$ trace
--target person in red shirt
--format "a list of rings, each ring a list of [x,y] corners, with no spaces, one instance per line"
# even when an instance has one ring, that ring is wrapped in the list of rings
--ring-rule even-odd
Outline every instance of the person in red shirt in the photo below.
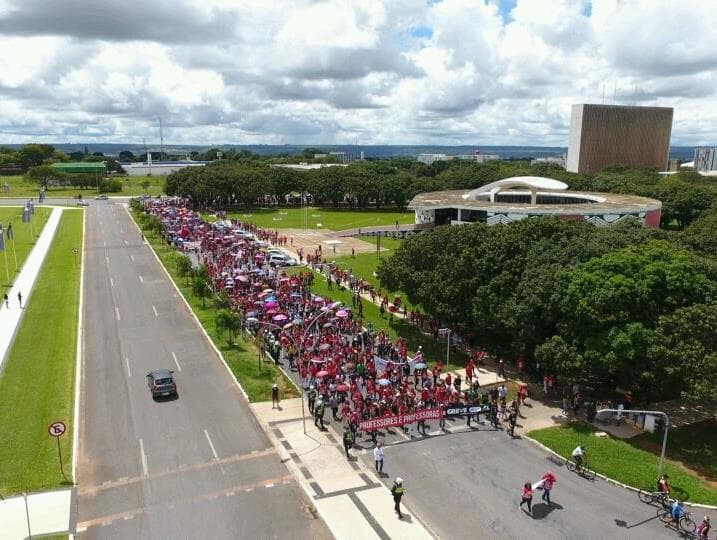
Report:
[[[441,362],[442,361],[438,360],[434,368],[433,373],[434,385],[440,376],[442,372],[443,367]]]
[[[471,358],[468,363],[466,367],[466,377],[468,381],[469,387],[472,383],[472,380],[474,372],[475,366],[474,360]]]
[[[532,498],[533,494],[531,484],[530,482],[525,482],[522,492],[522,498],[518,508],[522,508],[525,503],[527,505],[528,513],[531,514],[533,509],[531,508],[532,502]]]
[[[550,493],[556,481],[556,477],[552,471],[548,471],[542,478],[543,484],[543,493],[541,499],[547,502],[548,506],[552,505],[550,498]]]

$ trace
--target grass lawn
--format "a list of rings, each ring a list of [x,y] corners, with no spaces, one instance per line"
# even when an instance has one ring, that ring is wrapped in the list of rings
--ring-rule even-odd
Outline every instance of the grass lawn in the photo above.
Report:
[[[666,454],[669,458],[682,463],[689,468],[712,482],[717,482],[717,420],[708,420],[687,426],[674,429],[669,428]],[[645,433],[629,440],[632,445],[659,454],[662,444],[662,434]]]
[[[0,207],[0,222],[3,226],[5,242],[5,251],[0,254],[0,284],[2,284],[3,292],[10,288],[35,243],[36,239],[44,226],[53,209],[36,207],[32,224],[22,223],[22,207]],[[9,223],[13,224],[14,241],[7,240],[6,230]],[[10,280],[8,281],[5,266],[6,259]]]
[[[317,223],[321,224],[323,229],[338,230],[385,225],[393,225],[398,220],[400,224],[410,224],[415,222],[414,212],[410,211],[382,210],[363,210],[324,208],[308,208],[308,229],[317,229]],[[272,229],[282,229],[286,228],[303,229],[302,208],[257,208],[240,212],[227,213],[227,217],[251,222],[260,227]],[[211,221],[215,219],[208,215],[202,215],[203,219]]]
[[[164,192],[165,176],[118,176],[113,177],[121,181],[123,188],[121,192],[108,194],[112,196],[134,196],[144,194],[159,195]],[[39,188],[37,183],[27,179],[23,176],[0,176],[0,186],[7,182],[10,187],[10,193],[5,193],[0,190],[0,197],[5,198],[23,197],[21,198],[38,197]],[[94,197],[97,193],[96,186],[85,189],[80,189],[76,187],[68,186],[66,187],[52,187],[47,190],[47,196],[51,198],[66,198],[70,199],[80,193],[85,197]],[[145,189],[142,185],[145,180],[150,184]]]
[[[72,442],[76,342],[79,301],[79,269],[70,253],[73,248],[82,246],[82,230],[83,212],[79,210],[65,210],[33,291],[28,300],[22,322],[0,378],[0,424],[3,428],[3,435],[0,439],[0,491],[3,495],[52,488],[67,484],[60,473],[56,442],[48,435],[47,428],[52,421],[62,420],[70,427],[61,440],[64,466],[67,479],[71,484]]]
[[[327,261],[334,262],[343,269],[351,269],[355,276],[365,279],[373,284],[377,291],[381,289],[379,281],[373,274],[378,266],[380,260],[374,252],[368,253],[361,253],[353,257],[349,256],[338,257],[334,259],[328,257]],[[402,243],[403,241],[399,239],[389,238],[381,238],[381,258],[389,257]],[[375,245],[377,241],[376,237],[362,237],[361,239]],[[390,294],[390,300],[393,300]]]
[[[614,438],[610,436],[602,437],[593,436],[594,426],[584,423],[574,423],[533,431],[527,434],[566,458],[570,456],[574,448],[582,443],[587,443],[591,468],[604,475],[634,487],[655,487],[657,476],[659,455],[639,448],[627,441]],[[667,459],[665,463],[665,471],[670,477],[670,483],[675,497],[690,502],[717,505],[717,487],[694,474],[677,462]],[[668,434],[668,448],[670,443]]]
[[[215,321],[217,312],[211,300],[206,300],[206,307],[202,307],[202,301],[193,295],[186,279],[180,276],[177,271],[175,261],[179,254],[165,245],[157,236],[151,236],[146,230],[144,234],[190,305],[192,309],[211,338],[220,351],[252,402],[267,401],[271,399],[271,388],[274,383],[279,384],[282,400],[299,396],[298,392],[291,382],[273,363],[265,362],[260,365],[258,360],[259,356],[258,350],[252,342],[246,341],[238,336],[234,344],[228,344],[228,335],[220,336],[216,330]]]

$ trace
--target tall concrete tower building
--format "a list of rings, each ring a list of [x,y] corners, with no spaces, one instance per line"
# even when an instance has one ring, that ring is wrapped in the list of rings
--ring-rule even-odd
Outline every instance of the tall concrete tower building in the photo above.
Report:
[[[572,105],[571,116],[570,137],[566,167],[568,171],[586,174],[593,174],[608,166],[646,167],[666,170],[668,158],[673,114],[673,108],[605,105],[589,104]]]

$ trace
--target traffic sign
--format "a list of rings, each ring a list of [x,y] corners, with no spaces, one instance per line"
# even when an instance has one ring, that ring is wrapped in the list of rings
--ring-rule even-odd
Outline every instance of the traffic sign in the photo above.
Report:
[[[48,430],[49,434],[53,437],[59,437],[63,435],[66,431],[66,427],[65,423],[61,421],[57,421],[49,425]]]

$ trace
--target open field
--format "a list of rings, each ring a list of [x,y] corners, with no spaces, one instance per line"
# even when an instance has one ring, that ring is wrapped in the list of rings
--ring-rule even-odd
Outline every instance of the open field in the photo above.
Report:
[[[629,441],[617,439],[610,436],[598,437],[592,435],[596,430],[593,426],[582,422],[533,431],[527,434],[564,457],[570,456],[574,448],[581,444],[587,444],[590,468],[609,477],[637,488],[656,487],[659,455],[635,447]],[[670,483],[674,497],[689,502],[717,505],[717,490],[714,483],[710,484],[685,468],[677,462],[667,459],[665,463],[665,470],[670,477]],[[565,470],[562,474],[571,474]]]
[[[264,362],[260,365],[258,360],[259,356],[258,350],[253,343],[245,340],[238,336],[233,344],[228,344],[228,335],[220,336],[215,325],[217,310],[210,299],[206,300],[205,308],[202,305],[202,301],[192,294],[190,283],[177,272],[175,260],[179,253],[168,248],[166,244],[162,242],[160,238],[145,231],[145,235],[162,262],[188,302],[204,328],[220,351],[252,402],[271,400],[271,388],[274,383],[278,384],[281,392],[282,400],[298,396],[298,392],[289,379],[272,363]],[[132,215],[137,219],[136,214]]]
[[[83,211],[78,210],[65,210],[33,291],[27,300],[24,317],[0,378],[0,424],[3,428],[3,435],[0,439],[0,492],[4,496],[14,493],[52,488],[71,483],[72,441],[74,398],[74,382],[79,301],[79,267],[71,254],[71,249],[82,246]],[[68,432],[60,439],[66,479],[60,474],[56,442],[47,433],[48,424],[61,419],[68,425]]]
[[[2,284],[3,293],[11,287],[24,262],[35,243],[35,240],[44,226],[52,210],[36,206],[32,224],[22,222],[22,207],[0,207],[0,223],[2,223],[5,242],[5,251],[0,253],[0,284]],[[12,222],[14,234],[14,241],[7,239],[7,225]],[[8,273],[4,270],[6,260]],[[7,280],[8,274],[11,279]]]
[[[318,229],[317,224],[321,224],[321,229],[338,230],[385,225],[393,225],[397,221],[401,224],[412,224],[415,219],[413,211],[380,210],[359,210],[310,207],[306,213],[308,220],[308,229]],[[227,217],[251,222],[260,227],[271,229],[283,229],[287,228],[304,229],[303,216],[304,211],[300,208],[257,208],[240,212],[227,213]],[[202,215],[203,219],[214,220],[210,215]]]
[[[354,257],[348,256],[344,256],[333,258],[330,253],[326,252],[326,259],[330,262],[335,262],[341,269],[351,269],[355,276],[365,279],[373,284],[377,291],[381,289],[379,281],[373,274],[378,266],[380,260],[375,251],[368,253],[357,253]],[[381,238],[381,258],[389,257],[400,246],[403,241],[399,239],[389,238]],[[360,240],[376,245],[377,241],[377,237],[361,237]],[[393,298],[390,294],[388,299],[393,300]]]
[[[165,177],[155,176],[139,176],[135,177],[125,176],[112,177],[121,181],[123,188],[121,192],[108,194],[112,196],[134,196],[143,194],[154,195],[163,194]],[[5,193],[0,190],[0,198],[23,198],[38,197],[39,188],[37,183],[27,179],[23,176],[0,176],[0,186],[7,182],[10,187],[10,193]],[[98,193],[96,187],[85,189],[80,189],[76,187],[69,186],[67,187],[53,187],[48,189],[47,196],[53,198],[65,198],[72,199],[81,193],[85,197],[93,197]],[[146,189],[141,185],[145,181],[149,181],[149,185]]]

